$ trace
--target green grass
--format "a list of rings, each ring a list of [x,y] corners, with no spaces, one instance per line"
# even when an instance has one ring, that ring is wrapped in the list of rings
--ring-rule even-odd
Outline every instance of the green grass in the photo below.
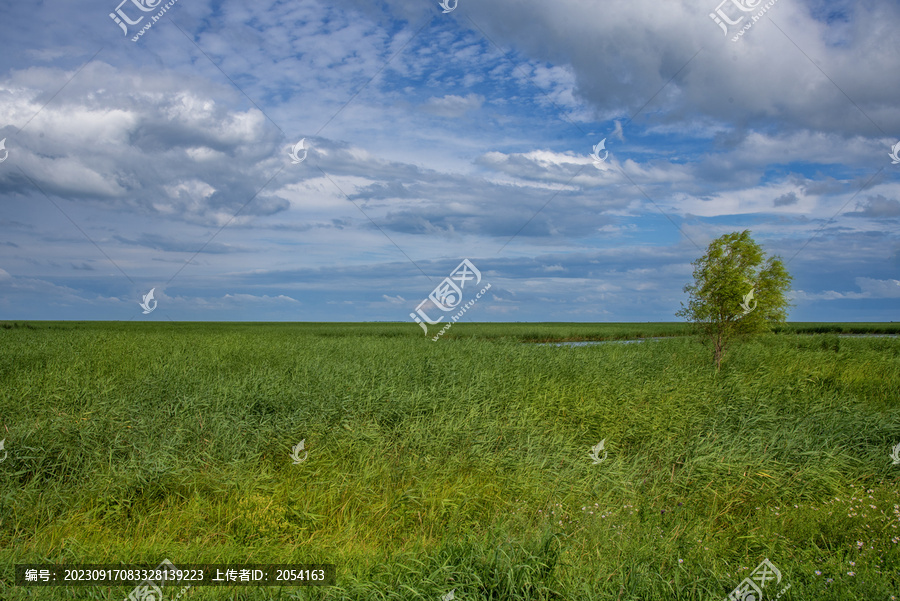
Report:
[[[435,343],[412,324],[31,323],[0,324],[0,433],[9,456],[0,466],[0,599],[124,599],[131,587],[27,588],[12,585],[15,563],[240,563],[335,563],[338,583],[330,588],[192,588],[181,599],[438,599],[453,588],[457,599],[721,600],[766,556],[782,571],[783,582],[765,589],[767,601],[790,583],[782,599],[887,600],[900,594],[900,470],[888,456],[900,439],[900,341],[894,338],[843,338],[831,333],[799,336],[820,326],[891,333],[893,324],[799,324],[733,347],[717,375],[707,349],[688,337],[683,324],[457,324]],[[526,341],[627,338],[672,335],[662,341],[572,348],[522,344]],[[609,459],[594,466],[587,451],[604,438]],[[294,466],[288,453],[303,438],[310,458]]]

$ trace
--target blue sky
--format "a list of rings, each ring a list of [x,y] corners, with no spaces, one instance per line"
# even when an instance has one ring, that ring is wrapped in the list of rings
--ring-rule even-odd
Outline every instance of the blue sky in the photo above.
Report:
[[[0,319],[323,321],[406,321],[417,328],[409,314],[466,258],[492,288],[465,313],[466,321],[675,321],[696,258],[721,234],[748,229],[768,253],[782,256],[793,276],[793,321],[900,321],[900,167],[888,156],[900,139],[900,3],[871,1],[647,0],[461,0],[446,14],[436,0],[177,1],[135,41],[131,40],[167,3],[156,0],[50,2],[5,4],[0,10],[0,136],[9,155],[0,164]],[[288,152],[304,138],[307,158],[295,165]],[[139,303],[152,288],[157,309],[145,315]],[[710,13],[742,21],[722,32]],[[117,10],[133,22],[125,33],[109,15]],[[605,139],[604,161],[595,167],[592,147]]]

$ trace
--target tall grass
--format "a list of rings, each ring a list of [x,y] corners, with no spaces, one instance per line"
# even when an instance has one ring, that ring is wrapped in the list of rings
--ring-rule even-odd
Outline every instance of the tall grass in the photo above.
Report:
[[[575,348],[521,344],[535,340],[673,334],[678,324],[559,324],[457,324],[437,343],[398,324],[34,324],[0,330],[0,438],[5,436],[8,459],[0,464],[0,597],[7,599],[123,599],[131,588],[26,588],[13,586],[13,565],[26,562],[137,563],[336,563],[337,586],[325,588],[191,588],[182,599],[436,599],[454,588],[457,599],[722,599],[767,556],[791,586],[781,599],[889,599],[900,594],[900,468],[888,456],[900,436],[900,341],[888,338],[850,339],[829,335],[769,335],[734,347],[717,375],[704,347],[688,338]],[[609,458],[594,466],[587,451],[604,438]],[[310,458],[294,466],[288,453],[303,438]]]

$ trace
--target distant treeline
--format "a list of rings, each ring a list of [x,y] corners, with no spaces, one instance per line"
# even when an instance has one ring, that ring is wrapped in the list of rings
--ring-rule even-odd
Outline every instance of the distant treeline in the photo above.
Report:
[[[62,330],[133,331],[160,333],[164,332],[185,333],[198,331],[226,334],[244,331],[257,333],[261,331],[280,333],[287,331],[296,336],[343,337],[365,336],[386,337],[426,337],[418,325],[411,320],[407,322],[175,322],[171,321],[111,322],[83,321],[0,321],[0,331],[12,329]],[[519,340],[525,342],[543,342],[621,340],[657,337],[685,336],[691,334],[691,325],[683,322],[659,322],[581,323],[549,322],[540,323],[518,322],[479,323],[458,321],[442,339],[458,339],[471,338]],[[836,323],[814,322],[789,322],[774,329],[777,334],[900,334],[900,322],[850,322]],[[439,323],[428,327],[430,336],[437,333],[443,324]]]
[[[900,323],[888,323],[878,322],[866,323],[860,322],[838,323],[800,322],[789,323],[774,328],[776,333],[812,334],[819,333],[852,334],[900,334]]]

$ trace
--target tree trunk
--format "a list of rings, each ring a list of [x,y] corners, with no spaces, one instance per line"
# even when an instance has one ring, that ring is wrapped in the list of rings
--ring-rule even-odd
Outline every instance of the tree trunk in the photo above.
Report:
[[[717,372],[720,370],[721,364],[724,354],[724,338],[721,332],[717,332],[714,343],[714,358]]]

